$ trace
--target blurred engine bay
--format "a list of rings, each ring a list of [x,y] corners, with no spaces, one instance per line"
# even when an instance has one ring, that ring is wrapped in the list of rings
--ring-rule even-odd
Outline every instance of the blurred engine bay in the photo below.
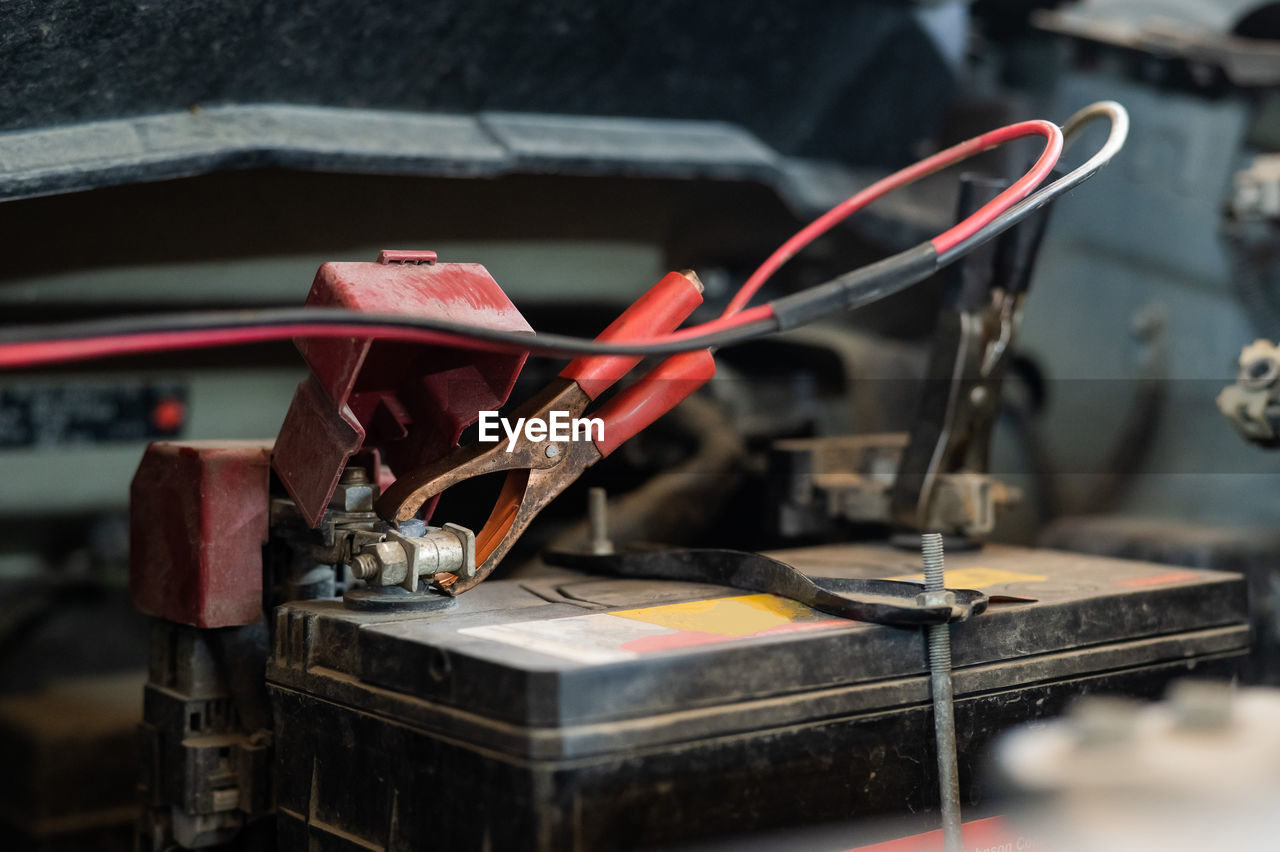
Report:
[[[0,829],[19,849],[894,848],[964,810],[966,849],[1060,828],[1078,814],[1069,843],[1117,836],[1078,804],[1075,774],[1039,777],[1035,755],[1062,743],[1006,730],[1062,714],[1079,742],[1165,748],[1134,706],[1069,709],[1082,695],[1156,699],[1185,676],[1249,685],[1243,705],[1262,714],[1280,677],[1277,577],[1280,447],[1280,5],[1245,2],[742,3],[722,14],[659,1],[648,8],[378,3],[358,12],[327,1],[251,16],[231,4],[89,5],[67,1],[0,10],[7,97],[0,98],[0,225],[12,249],[0,279],[0,356],[69,341],[76,323],[308,307],[443,317],[508,333],[594,337],[651,290],[669,313],[659,331],[716,321],[772,250],[818,215],[910,164],[991,129],[1119,102],[1131,130],[1111,166],[913,286],[794,327],[708,346],[715,378],[664,377],[669,412],[590,452],[534,441],[534,460],[486,448],[476,414],[548,401],[625,425],[646,371],[686,356],[638,355],[593,391],[588,353],[552,356],[360,334],[143,350],[97,360],[5,361],[0,398],[0,646]],[[980,214],[1037,162],[1040,139],[988,146],[961,167],[932,172],[834,226],[766,277],[755,304],[796,305],[818,287],[925,245]],[[1167,713],[1220,732],[1247,724],[1184,683]],[[1111,143],[1104,122],[1080,122],[1045,186]],[[944,766],[935,642],[945,633],[952,767]],[[1042,796],[1018,824],[1010,789]],[[576,474],[548,486],[538,477],[562,465]]]

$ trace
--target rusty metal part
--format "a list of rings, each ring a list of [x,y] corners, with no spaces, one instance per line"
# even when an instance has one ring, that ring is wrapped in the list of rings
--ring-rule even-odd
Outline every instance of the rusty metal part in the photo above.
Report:
[[[494,508],[484,526],[475,537],[475,569],[470,576],[452,571],[438,572],[435,585],[451,594],[463,593],[486,578],[538,513],[602,455],[591,441],[520,441],[508,452],[503,442],[465,446],[435,463],[400,477],[377,502],[377,511],[390,522],[411,520],[426,502],[457,483],[484,474],[506,470],[508,474]],[[581,415],[591,401],[575,380],[557,379],[514,412],[512,418],[543,417],[548,411],[567,411],[572,418]],[[547,453],[553,446],[559,451]]]
[[[387,534],[390,539],[399,541],[408,556],[408,568],[406,576],[401,584],[409,592],[417,591],[419,578],[444,573],[452,573],[461,577],[469,577],[474,573],[476,566],[476,540],[473,531],[456,524],[446,523],[442,528],[429,530],[426,536],[418,537],[401,536],[393,530]]]
[[[428,528],[420,535],[410,535],[391,528],[381,535],[381,540],[370,541],[353,554],[347,564],[353,576],[375,587],[401,586],[408,592],[417,592],[420,578],[444,575],[472,576],[476,567],[476,540],[473,531],[456,524],[447,524],[438,528]]]
[[[601,458],[599,449],[590,441],[563,441],[561,452],[549,458],[542,449],[548,442],[527,442],[515,452],[507,453],[500,444],[468,448],[458,454],[467,457],[460,466],[451,467],[443,462],[412,475],[401,493],[390,489],[378,506],[388,517],[411,518],[416,507],[460,481],[479,474],[505,470],[509,471],[494,508],[484,526],[475,537],[475,569],[469,577],[451,571],[436,575],[435,585],[451,594],[460,594],[480,583],[490,574],[537,515],[585,470]]]
[[[509,453],[503,443],[468,445],[431,464],[402,475],[384,493],[376,505],[377,512],[388,521],[406,521],[415,517],[428,500],[456,483],[484,474],[520,468],[530,469],[557,468],[564,463],[564,450],[569,442],[528,442],[521,439]],[[522,405],[511,415],[511,419],[541,417],[551,410],[566,411],[572,418],[581,415],[590,401],[579,385],[572,380],[558,379]],[[559,446],[562,452],[550,454],[546,452],[548,446]]]
[[[891,523],[891,501],[897,475],[910,436],[906,433],[878,433],[776,441],[774,449],[785,458],[791,483],[788,496],[791,505],[802,509],[817,503],[823,515],[860,523]],[[925,528],[951,530],[967,537],[979,537],[990,533],[995,523],[995,508],[1018,499],[1020,492],[991,476],[972,472],[938,473],[932,481]]]

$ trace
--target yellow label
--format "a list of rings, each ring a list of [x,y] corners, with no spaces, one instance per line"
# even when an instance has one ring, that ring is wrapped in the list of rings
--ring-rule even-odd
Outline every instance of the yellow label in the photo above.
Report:
[[[638,609],[613,612],[609,615],[648,623],[682,631],[694,631],[731,637],[751,635],[800,620],[809,620],[818,615],[815,611],[797,602],[767,594],[755,594],[743,596],[681,603]]]
[[[982,567],[972,567],[947,570],[945,574],[946,585],[950,588],[961,588],[982,589],[986,587],[1017,582],[1042,582],[1048,578],[1044,576]],[[886,578],[888,579],[923,583],[924,578],[922,573]]]

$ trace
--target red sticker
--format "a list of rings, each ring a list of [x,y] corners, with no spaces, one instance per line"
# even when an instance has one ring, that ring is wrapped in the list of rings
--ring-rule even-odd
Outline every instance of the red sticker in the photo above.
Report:
[[[1116,585],[1127,587],[1146,587],[1190,581],[1196,579],[1200,576],[1194,571],[1176,571],[1153,576],[1122,579],[1117,581]]]
[[[965,852],[979,852],[990,849],[1026,850],[1038,848],[1031,840],[1018,832],[1000,816],[965,823],[962,827],[962,840]],[[854,849],[848,852],[938,852],[942,847],[942,830],[935,831]]]

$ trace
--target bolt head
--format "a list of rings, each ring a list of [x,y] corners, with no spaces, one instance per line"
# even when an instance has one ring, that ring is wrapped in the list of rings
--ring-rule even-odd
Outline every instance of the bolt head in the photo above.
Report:
[[[944,591],[926,591],[917,595],[917,605],[923,607],[955,607],[955,596],[953,592],[942,590]]]
[[[545,449],[545,453],[548,458],[554,458],[558,456],[560,452],[559,446],[555,444],[549,444]]]
[[[427,522],[419,518],[412,518],[408,520],[398,522],[395,526],[396,530],[400,535],[412,537],[418,537],[426,535],[428,528]]]
[[[404,580],[408,569],[408,556],[402,545],[397,541],[385,541],[374,545],[370,548],[379,566],[378,574],[375,582],[379,585],[396,585]]]

